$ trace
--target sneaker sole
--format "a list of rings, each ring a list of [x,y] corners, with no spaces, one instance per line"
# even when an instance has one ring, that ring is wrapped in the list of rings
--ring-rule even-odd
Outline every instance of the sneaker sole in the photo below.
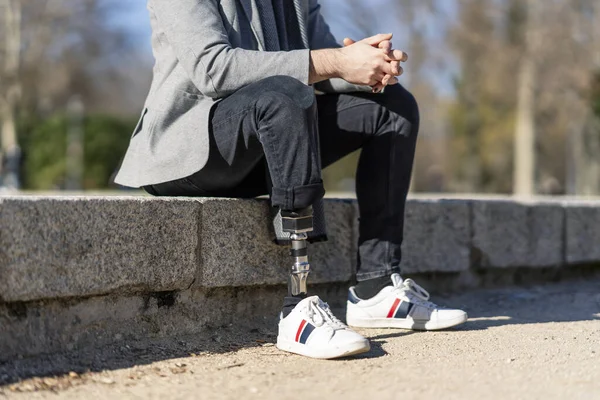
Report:
[[[319,359],[332,359],[351,356],[367,352],[370,350],[370,345],[368,340],[361,341],[349,344],[341,348],[315,349],[303,344],[288,340],[278,337],[277,342],[277,346],[280,350],[301,355],[312,358]]]
[[[396,329],[419,330],[428,331],[445,329],[465,323],[469,316],[465,313],[465,314],[454,318],[435,322],[430,321],[426,322],[420,322],[412,319],[378,318],[357,318],[347,317],[347,322],[349,326],[363,328],[391,328]]]

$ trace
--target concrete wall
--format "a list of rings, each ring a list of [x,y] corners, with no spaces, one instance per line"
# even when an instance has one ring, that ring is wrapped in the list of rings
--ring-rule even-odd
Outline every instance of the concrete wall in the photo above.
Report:
[[[98,337],[98,320],[121,327],[123,318],[133,321],[145,312],[143,306],[127,309],[126,302],[143,302],[144,298],[157,293],[177,293],[176,297],[195,310],[193,315],[201,315],[207,293],[224,293],[232,288],[284,287],[290,262],[287,249],[273,245],[268,216],[268,204],[261,200],[202,199],[160,199],[144,197],[84,197],[62,198],[25,196],[21,197],[0,197],[0,360],[4,356],[37,352],[29,344],[45,334],[56,338],[41,349],[60,350],[68,343],[84,343],[84,335],[71,333],[73,321],[87,321]],[[579,265],[600,263],[600,201],[569,201],[542,199],[525,203],[507,199],[473,200],[413,199],[407,204],[403,268],[404,273],[462,273],[470,271],[555,267],[568,268]],[[350,281],[355,271],[358,214],[355,202],[348,200],[326,200],[326,212],[330,242],[311,245],[312,283],[336,284]],[[90,308],[120,298],[126,311],[95,314]],[[244,308],[232,300],[233,314]],[[281,290],[257,292],[268,292],[279,298]],[[268,312],[259,308],[255,313]]]

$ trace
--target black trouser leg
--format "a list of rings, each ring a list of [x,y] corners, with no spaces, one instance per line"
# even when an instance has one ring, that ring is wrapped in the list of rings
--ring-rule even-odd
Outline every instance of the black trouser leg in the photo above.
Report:
[[[409,188],[419,125],[419,114],[417,104],[413,96],[400,85],[388,86],[383,94],[372,94],[330,95],[318,96],[319,121],[322,161],[324,168],[357,149],[362,148],[356,179],[356,189],[360,213],[359,238],[359,263],[357,277],[359,281],[386,276],[400,271],[401,247],[403,236],[405,203]]]

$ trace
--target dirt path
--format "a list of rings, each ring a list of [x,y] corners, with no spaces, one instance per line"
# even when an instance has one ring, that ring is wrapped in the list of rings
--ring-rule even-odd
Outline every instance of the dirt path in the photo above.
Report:
[[[525,289],[482,290],[447,297],[438,302],[465,308],[473,319],[455,331],[419,333],[390,330],[361,331],[372,339],[371,353],[358,358],[338,361],[317,361],[279,352],[273,344],[274,330],[237,330],[233,327],[216,330],[206,337],[130,344],[101,349],[90,353],[65,355],[26,360],[0,366],[0,399],[207,399],[316,399],[335,398],[354,399],[443,398],[447,399],[482,398],[537,398],[600,399],[600,280],[563,283]],[[52,371],[64,371],[60,377],[39,377]],[[14,375],[38,377],[17,382]]]

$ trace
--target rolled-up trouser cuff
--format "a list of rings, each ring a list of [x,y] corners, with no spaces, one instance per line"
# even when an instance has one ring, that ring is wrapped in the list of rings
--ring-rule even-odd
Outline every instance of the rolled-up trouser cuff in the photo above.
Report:
[[[366,240],[361,236],[358,249],[358,257],[357,280],[361,281],[381,277],[395,273],[400,273],[400,267],[402,256],[402,234],[398,233],[396,229],[391,229],[386,233],[384,228],[381,238],[373,238]]]
[[[312,205],[319,199],[323,198],[325,191],[322,181],[318,183],[290,188],[281,188],[273,187],[272,190],[271,199],[272,205],[287,211],[298,210],[306,208]]]
[[[356,278],[358,282],[387,276],[397,273],[400,274],[402,269],[398,266],[394,267],[384,267],[380,270],[360,273],[357,273]]]

